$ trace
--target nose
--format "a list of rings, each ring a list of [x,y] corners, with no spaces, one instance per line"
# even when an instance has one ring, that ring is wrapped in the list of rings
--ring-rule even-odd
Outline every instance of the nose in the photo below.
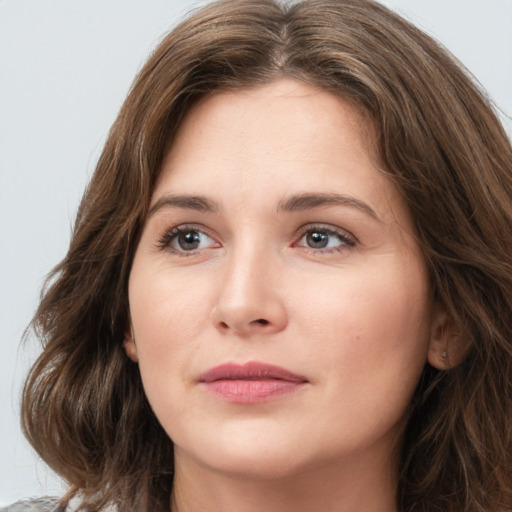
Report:
[[[255,251],[241,251],[237,254],[233,254],[226,262],[225,271],[221,277],[221,282],[217,299],[212,312],[212,320],[216,328],[226,334],[231,333],[243,337],[249,337],[253,335],[266,335],[276,333],[284,329],[289,321],[282,294],[282,287],[277,276],[281,274],[274,258],[263,255]]]

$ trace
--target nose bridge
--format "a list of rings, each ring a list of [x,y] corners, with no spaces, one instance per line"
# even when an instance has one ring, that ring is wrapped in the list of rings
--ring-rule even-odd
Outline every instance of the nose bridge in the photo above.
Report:
[[[225,330],[232,330],[240,334],[245,334],[255,331],[273,332],[282,329],[286,324],[286,311],[280,296],[277,283],[273,277],[278,273],[279,259],[272,249],[259,240],[255,240],[250,236],[233,245],[226,258],[223,279],[220,287],[215,308],[215,319],[217,326]]]

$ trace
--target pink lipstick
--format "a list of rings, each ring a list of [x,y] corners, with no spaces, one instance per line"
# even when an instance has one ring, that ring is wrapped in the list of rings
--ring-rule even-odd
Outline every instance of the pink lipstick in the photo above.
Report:
[[[308,382],[306,378],[280,367],[260,362],[250,362],[243,365],[228,363],[217,366],[200,375],[199,382],[203,384],[210,393],[225,401],[235,403],[262,403],[298,391]]]

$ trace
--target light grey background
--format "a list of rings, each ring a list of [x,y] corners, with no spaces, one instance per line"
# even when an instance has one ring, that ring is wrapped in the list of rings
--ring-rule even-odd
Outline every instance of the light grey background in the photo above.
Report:
[[[38,349],[34,341],[24,348],[18,346],[24,328],[32,316],[44,277],[65,253],[75,212],[83,189],[93,169],[108,130],[136,72],[162,35],[192,8],[205,2],[184,0],[0,0],[0,320],[0,507],[21,497],[63,493],[60,484],[31,451],[20,432],[18,406],[21,381]],[[505,114],[512,115],[512,0],[383,0],[390,6],[442,41],[474,74]],[[512,135],[512,122],[503,117],[508,133]]]

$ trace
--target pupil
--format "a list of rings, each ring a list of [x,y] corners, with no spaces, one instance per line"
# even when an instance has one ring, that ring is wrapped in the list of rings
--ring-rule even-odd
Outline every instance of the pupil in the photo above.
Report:
[[[328,236],[326,233],[318,232],[310,232],[306,237],[308,245],[313,248],[325,248],[328,243]]]
[[[185,250],[191,250],[196,249],[199,245],[200,241],[200,237],[198,232],[193,231],[180,234],[178,238],[178,242],[181,248]]]

